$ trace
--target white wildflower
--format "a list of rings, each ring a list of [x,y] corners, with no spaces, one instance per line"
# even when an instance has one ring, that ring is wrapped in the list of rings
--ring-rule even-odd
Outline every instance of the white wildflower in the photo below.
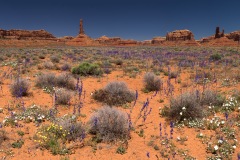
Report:
[[[223,140],[219,139],[221,140],[218,140],[218,144],[219,142],[220,144],[223,143]]]
[[[218,150],[219,147],[216,145],[214,147],[215,150]]]

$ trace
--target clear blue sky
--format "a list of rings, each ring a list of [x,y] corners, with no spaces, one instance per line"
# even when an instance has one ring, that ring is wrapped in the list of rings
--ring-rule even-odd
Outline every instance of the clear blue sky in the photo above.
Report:
[[[79,29],[79,19],[83,17],[85,33],[91,37],[96,38],[103,35],[110,36],[119,36],[126,39],[146,40],[156,36],[165,36],[167,32],[179,29],[190,29],[194,34],[196,39],[214,34],[215,28],[217,26],[224,28],[226,33],[231,32],[236,30],[240,30],[240,0],[143,0],[145,1],[137,0],[63,0],[65,1],[57,0],[1,0],[0,5],[0,28],[5,29],[25,29],[30,30],[45,29],[57,37],[66,36],[77,36]]]

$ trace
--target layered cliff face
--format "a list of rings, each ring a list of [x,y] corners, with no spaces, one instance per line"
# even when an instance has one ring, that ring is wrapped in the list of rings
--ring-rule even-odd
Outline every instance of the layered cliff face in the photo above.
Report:
[[[57,38],[55,37],[51,34],[48,32],[44,30],[35,30],[31,31],[27,30],[6,30],[0,29],[0,38],[9,39],[53,39]]]
[[[166,38],[164,37],[155,37],[151,40],[151,44],[157,45],[158,44],[163,44],[164,42],[165,40],[166,42]]]
[[[178,30],[171,32],[167,33],[166,37],[166,41],[183,41],[190,40],[194,40],[194,36],[192,32],[188,30]]]
[[[126,46],[130,45],[134,45],[138,44],[138,42],[134,40],[126,40],[122,39],[119,37],[111,37],[103,36],[95,40],[97,42],[101,45],[107,45],[105,46],[112,45],[117,45],[115,46],[121,45]]]
[[[99,43],[99,44],[106,45],[117,45],[121,40],[121,38],[119,37],[111,37],[111,38],[106,36],[102,36],[102,37],[96,39],[95,41]]]

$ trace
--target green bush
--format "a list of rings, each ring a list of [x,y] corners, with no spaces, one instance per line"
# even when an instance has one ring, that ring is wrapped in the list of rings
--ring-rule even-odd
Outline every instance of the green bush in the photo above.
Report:
[[[217,54],[212,54],[210,57],[211,60],[216,61],[221,60],[221,58],[222,58],[220,54],[216,53]]]
[[[99,76],[97,75],[102,75],[103,72],[102,71],[100,68],[97,64],[89,64],[91,63],[83,62],[85,63],[81,63],[79,66],[72,68],[72,73],[74,74],[78,74],[82,76],[94,75]]]

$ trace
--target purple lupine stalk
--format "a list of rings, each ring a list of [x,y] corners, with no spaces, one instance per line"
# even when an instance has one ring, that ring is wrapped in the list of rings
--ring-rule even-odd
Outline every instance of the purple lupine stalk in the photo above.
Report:
[[[76,105],[74,105],[73,112],[73,114],[76,114]]]
[[[74,125],[72,125],[70,129],[70,134],[73,134],[75,129]]]
[[[162,126],[161,121],[159,125],[160,131],[160,137],[162,137]]]
[[[237,155],[238,160],[240,160],[240,154]]]
[[[128,121],[129,129],[128,130],[130,131],[132,127],[131,115],[129,113],[128,115]]]
[[[133,106],[133,108],[136,104],[136,102],[138,98],[138,91],[136,89],[135,100]]]
[[[150,153],[148,151],[146,155],[149,159],[150,157]]]
[[[22,101],[22,108],[24,112],[26,110],[24,101]]]
[[[225,112],[225,117],[227,121],[229,116],[228,114],[229,113]]]
[[[147,109],[144,111],[144,114],[143,119],[145,123],[147,116],[151,113],[152,109],[151,107],[149,111]],[[148,113],[146,112],[148,111]]]
[[[81,142],[86,136],[84,129],[81,135]]]
[[[76,89],[77,91],[79,87],[79,82],[80,78],[78,76],[77,80]]]
[[[147,97],[147,100],[144,104],[141,110],[141,112],[149,105],[149,101]]]
[[[94,126],[97,127],[98,119],[96,116],[93,121]]]
[[[57,95],[55,91],[54,96],[54,105],[57,105],[56,100],[57,102]]]
[[[78,114],[80,114],[80,111],[83,106],[83,103],[81,101],[78,105]]]
[[[78,90],[79,96],[79,101],[81,98],[82,93],[83,89],[83,85],[82,81],[80,81],[81,85]]]
[[[173,136],[173,132],[174,124],[173,122],[170,122],[170,129],[171,127],[170,132],[170,137],[172,140]]]

